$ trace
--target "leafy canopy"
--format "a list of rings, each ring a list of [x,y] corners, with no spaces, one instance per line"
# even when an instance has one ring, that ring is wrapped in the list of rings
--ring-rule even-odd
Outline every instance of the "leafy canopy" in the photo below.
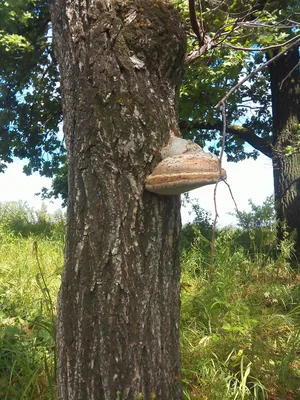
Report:
[[[190,18],[189,6],[190,0],[173,0],[174,5],[178,8],[186,22],[188,41],[187,69],[182,84],[180,94],[180,127],[185,136],[204,145],[206,141],[215,151],[220,145],[220,111],[214,108],[217,102],[244,76],[252,71],[268,57],[285,47],[277,45],[286,42],[299,34],[300,18],[300,6],[297,1],[229,0],[204,0],[195,2],[200,38],[193,31]],[[61,119],[61,110],[58,68],[53,51],[51,39],[51,29],[47,1],[43,0],[0,0],[0,117],[0,172],[16,157],[28,160],[24,171],[29,174],[35,170],[46,176],[57,175],[51,194],[57,195],[62,190],[66,197],[66,171],[64,146],[58,135]],[[236,90],[227,102],[228,135],[226,141],[227,159],[236,161],[249,157],[257,157],[259,150],[263,150],[261,144],[268,145],[272,139],[272,117],[270,111],[270,90],[268,70],[256,75],[243,86]],[[245,147],[245,141],[251,143],[257,150]],[[265,47],[276,46],[266,51],[260,51]]]
[[[201,5],[196,11],[199,29],[204,38],[201,44],[189,20],[189,0],[176,0],[174,2],[187,22],[189,53],[187,57],[190,61],[181,87],[180,108],[181,128],[187,137],[198,140],[202,145],[207,141],[211,143],[211,149],[220,146],[221,115],[220,110],[215,108],[216,104],[243,78],[279,51],[287,47],[291,40],[299,38],[300,18],[300,5],[298,1],[264,1],[260,0],[242,1],[238,0],[226,1],[213,0],[194,2]],[[257,150],[263,151],[263,147],[268,148],[272,141],[272,123],[270,81],[268,70],[266,69],[253,77],[231,95],[226,104],[227,111],[228,135],[226,142],[226,152],[228,159],[236,161],[251,157],[257,157]],[[256,150],[245,148],[245,141],[249,142]],[[201,57],[194,57],[197,51],[200,46]]]
[[[28,163],[24,171],[29,174],[33,171],[39,171],[46,176],[51,176],[60,164],[64,148],[57,135],[61,118],[61,112],[58,70],[51,43],[50,19],[46,0],[12,0],[6,1],[0,0],[0,56],[1,60],[0,71],[0,133],[1,137],[0,146],[0,172],[16,157],[28,159]]]

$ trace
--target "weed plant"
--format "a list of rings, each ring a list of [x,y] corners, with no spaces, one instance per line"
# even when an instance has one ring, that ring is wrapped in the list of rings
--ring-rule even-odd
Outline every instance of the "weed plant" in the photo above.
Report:
[[[10,202],[0,203],[0,224],[2,233],[7,233],[15,235],[20,235],[23,237],[27,237],[32,235],[36,235],[48,238],[54,238],[63,240],[65,227],[65,217],[62,211],[58,211],[53,214],[49,214],[45,206],[42,206],[40,210],[36,210],[31,207],[25,202],[18,201],[16,202]]]

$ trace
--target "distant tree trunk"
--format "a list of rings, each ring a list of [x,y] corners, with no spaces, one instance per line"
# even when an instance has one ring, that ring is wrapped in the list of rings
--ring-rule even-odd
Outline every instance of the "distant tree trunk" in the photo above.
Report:
[[[180,196],[163,197],[144,191],[145,178],[159,159],[159,150],[168,142],[170,129],[177,126],[177,88],[182,75],[185,51],[185,36],[178,14],[166,0],[96,0],[86,1],[56,0],[51,9],[55,47],[60,70],[64,120],[64,130],[68,152],[69,188],[68,217],[65,252],[65,261],[57,317],[58,365],[58,400],[162,399],[167,400],[181,399],[179,334],[180,282],[179,258]]]
[[[288,146],[296,147],[300,137],[297,131],[299,131],[300,117],[300,81],[299,64],[299,50],[297,47],[270,65],[270,72],[272,99],[273,125],[273,166],[274,182],[275,204],[278,223],[278,239],[282,241],[285,228],[289,233],[296,231],[296,255],[300,261],[300,155],[299,150],[295,151],[292,155],[287,156],[284,149]]]

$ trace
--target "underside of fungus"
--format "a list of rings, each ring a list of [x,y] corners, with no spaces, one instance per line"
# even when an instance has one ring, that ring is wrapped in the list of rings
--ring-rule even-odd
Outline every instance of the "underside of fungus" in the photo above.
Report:
[[[204,152],[201,147],[194,143],[171,135],[170,141],[167,146],[161,150],[161,155],[163,160],[156,166],[151,174],[146,179],[146,188],[148,191],[162,195],[177,195],[194,189],[226,179],[226,173],[224,169],[220,170],[219,161],[216,155],[208,152]]]

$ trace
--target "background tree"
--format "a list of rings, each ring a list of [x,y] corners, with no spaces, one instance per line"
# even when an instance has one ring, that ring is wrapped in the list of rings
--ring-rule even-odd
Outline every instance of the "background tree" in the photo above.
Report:
[[[190,63],[182,86],[180,108],[181,128],[188,137],[194,138],[203,144],[208,141],[213,148],[212,141],[218,148],[221,142],[217,132],[223,129],[218,111],[214,105],[233,88],[237,88],[227,100],[227,127],[226,152],[228,160],[240,160],[250,157],[256,158],[260,151],[273,161],[275,202],[278,225],[278,239],[282,240],[284,230],[297,231],[296,242],[296,254],[300,254],[300,219],[298,211],[299,207],[299,151],[296,145],[299,139],[300,108],[299,27],[299,3],[294,1],[277,2],[259,1],[244,2],[200,1],[198,9],[193,1],[178,1],[184,14],[191,21],[190,26],[190,50],[186,60]],[[249,73],[250,78],[241,88],[237,85]],[[253,74],[253,72],[265,64],[266,68]],[[293,148],[292,152],[287,156],[286,148]],[[246,143],[250,144],[254,149],[244,147]],[[270,61],[281,54],[275,61]]]
[[[207,251],[207,259],[209,265],[210,259],[210,243],[212,239],[213,225],[213,221],[210,213],[203,209],[200,205],[198,199],[191,201],[188,197],[183,200],[183,205],[189,204],[191,208],[190,216],[192,214],[193,218],[192,222],[188,222],[182,227],[181,234],[181,248],[183,252],[188,252],[193,244],[200,235],[203,240],[202,244]]]
[[[29,174],[34,171],[40,171],[41,175],[50,176],[59,167],[64,158],[64,146],[57,136],[61,119],[61,112],[60,91],[58,85],[58,71],[51,44],[50,19],[47,1],[35,0],[11,0],[0,2],[0,56],[2,61],[0,68],[0,127],[1,131],[0,150],[0,171],[3,171],[8,163],[12,162],[14,157],[27,158],[27,164],[24,171]]]
[[[65,135],[68,155],[69,191],[65,260],[57,317],[58,364],[58,399],[133,399],[142,398],[181,399],[179,332],[179,299],[180,281],[179,258],[180,202],[179,196],[158,196],[145,192],[145,179],[158,159],[159,150],[168,142],[171,129],[176,129],[178,117],[176,111],[178,89],[182,74],[186,45],[185,36],[180,17],[171,4],[163,1],[99,1],[82,3],[57,0],[51,7],[54,40],[60,73]]]

